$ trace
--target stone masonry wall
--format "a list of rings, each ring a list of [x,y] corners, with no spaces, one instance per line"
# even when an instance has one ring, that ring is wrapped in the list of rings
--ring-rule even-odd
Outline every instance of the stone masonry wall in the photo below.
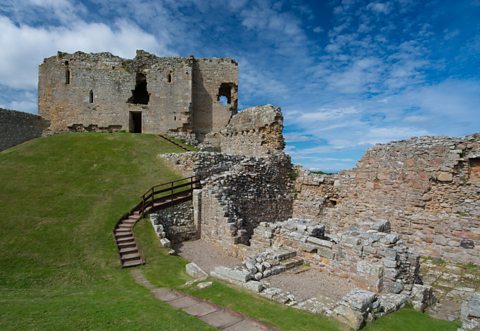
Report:
[[[232,59],[197,59],[193,57],[181,58],[177,57],[161,58],[143,51],[138,51],[136,56],[132,61],[106,53],[89,54],[78,52],[72,54],[62,53],[44,60],[39,69],[39,114],[51,122],[50,130],[54,132],[73,130],[121,130],[151,133],[185,132],[202,134],[225,127],[232,114],[236,113],[236,92],[231,95],[232,104],[226,109],[219,103],[217,96],[223,83],[238,85],[238,65]],[[196,89],[201,89],[201,96],[197,93]],[[204,61],[210,65],[203,66]],[[198,84],[199,78],[202,84]]]
[[[210,177],[205,181],[201,192],[198,196],[199,214],[199,221],[201,225],[201,238],[221,246],[229,253],[235,255],[242,255],[238,244],[248,245],[254,230],[261,222],[275,222],[279,220],[285,220],[291,217],[293,196],[290,178],[291,167],[289,157],[282,153],[265,158],[246,157],[230,170]]]
[[[355,224],[360,220],[370,218],[379,218],[389,220],[393,231],[399,233],[408,245],[420,254],[450,260],[480,264],[480,169],[480,134],[457,138],[439,137],[423,137],[375,146],[367,151],[365,155],[354,169],[342,172],[310,187],[304,185],[305,179],[299,176],[296,187],[301,188],[294,205],[294,217],[315,216],[327,226],[327,231],[336,232]],[[318,200],[310,201],[304,198],[309,194],[302,189],[326,192],[327,200],[335,200],[334,206],[326,204],[332,209],[318,204]]]
[[[283,128],[283,116],[279,107],[269,105],[257,106],[245,109],[233,116],[227,126],[221,131],[207,136],[206,143],[218,149],[223,153],[239,155],[254,156],[268,156],[268,155],[284,149],[285,144],[282,132]]]
[[[42,135],[43,131],[49,124],[39,116],[32,114],[10,110],[0,109],[0,151],[1,151],[14,146],[31,139],[39,137]]]
[[[160,210],[155,213],[150,215],[155,230],[160,238],[168,238],[173,243],[179,243],[188,240],[197,239],[197,229],[194,223],[193,210],[193,205],[191,201],[189,201],[164,209]]]

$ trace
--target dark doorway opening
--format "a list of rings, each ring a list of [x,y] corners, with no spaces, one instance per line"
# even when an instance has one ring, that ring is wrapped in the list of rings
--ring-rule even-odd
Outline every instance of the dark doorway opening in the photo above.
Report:
[[[136,76],[136,85],[134,90],[132,90],[132,96],[128,99],[127,103],[140,104],[148,104],[149,100],[149,94],[147,90],[147,82],[145,74],[141,73],[137,73]]]
[[[142,133],[142,112],[130,112],[129,129],[130,132],[135,133]]]

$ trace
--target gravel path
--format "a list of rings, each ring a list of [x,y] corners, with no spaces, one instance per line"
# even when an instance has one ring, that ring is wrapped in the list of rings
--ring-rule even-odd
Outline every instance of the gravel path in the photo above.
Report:
[[[271,285],[288,291],[295,295],[300,300],[304,300],[312,297],[316,297],[319,299],[329,299],[335,302],[339,300],[356,286],[346,279],[338,277],[322,271],[318,269],[312,268],[310,270],[296,274],[292,272],[287,272],[274,276],[266,278],[265,281],[271,284]]]
[[[210,243],[200,240],[194,241],[187,241],[180,244],[179,246],[175,247],[178,254],[183,257],[194,262],[198,265],[205,271],[208,273],[213,270],[217,266],[232,266],[242,263],[240,259],[228,256],[224,250]]]

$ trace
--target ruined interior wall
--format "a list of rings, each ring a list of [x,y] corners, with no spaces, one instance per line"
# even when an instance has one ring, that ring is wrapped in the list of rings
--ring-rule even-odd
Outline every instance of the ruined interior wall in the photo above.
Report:
[[[208,215],[203,212],[210,209],[209,200],[202,198],[202,238],[207,238],[214,229],[210,230],[209,219],[218,213],[221,217],[220,222],[228,222],[229,237],[236,243],[248,244],[254,229],[261,222],[273,222],[291,217],[293,196],[290,178],[290,158],[280,152],[279,154],[268,158],[260,158],[246,157],[230,170],[208,178],[202,189],[208,192],[215,192],[214,215]],[[216,235],[208,239],[212,241],[224,241]],[[214,227],[220,226],[215,223]]]
[[[224,128],[228,123],[233,114],[237,113],[238,95],[238,65],[233,59],[198,59],[194,62],[193,69],[193,127],[198,139],[202,141],[204,135],[210,132],[217,132]],[[219,100],[219,93],[223,82],[232,85],[229,90],[230,96],[230,103],[224,106]]]
[[[245,109],[233,116],[226,128],[219,133],[217,139],[220,149],[224,153],[254,156],[266,156],[277,151],[283,150],[285,146],[284,138],[282,134],[283,126],[283,117],[280,108],[269,105],[264,106],[257,106]]]
[[[295,169],[297,177],[295,181],[295,195],[296,195],[293,206],[293,217],[297,218],[318,219],[320,218],[326,208],[332,208],[336,205],[338,198],[338,193],[334,184],[336,179],[335,175],[316,174],[300,168]]]
[[[477,163],[480,153],[480,134],[459,138],[437,137],[423,137],[376,146],[368,150],[355,169],[339,173],[338,179],[319,184],[331,187],[320,190],[333,190],[337,196],[336,206],[332,208],[323,208],[318,217],[327,225],[327,230],[333,232],[345,229],[363,219],[372,218],[381,218],[389,220],[392,225],[392,230],[401,234],[407,244],[420,254],[464,262],[480,263],[480,201]],[[301,211],[294,216],[302,217]],[[296,197],[303,199],[301,194]]]
[[[17,111],[2,109],[0,107],[0,151],[7,149],[28,140],[39,137],[41,136],[44,129],[48,126],[48,122],[36,115]]]
[[[160,58],[142,51],[137,51],[137,56],[132,60],[126,60],[108,53],[87,54],[80,52],[72,54],[62,53],[44,60],[39,69],[39,114],[51,122],[51,131],[65,131],[74,124],[80,124],[86,127],[92,125],[102,128],[119,125],[121,130],[129,130],[130,111],[142,111],[142,131],[148,133],[158,133],[170,130],[191,130],[192,59],[178,58]],[[136,72],[145,74],[150,99],[147,105],[128,103],[136,84]],[[93,91],[93,102],[90,102],[90,91]],[[66,75],[68,69],[70,73],[69,84]]]

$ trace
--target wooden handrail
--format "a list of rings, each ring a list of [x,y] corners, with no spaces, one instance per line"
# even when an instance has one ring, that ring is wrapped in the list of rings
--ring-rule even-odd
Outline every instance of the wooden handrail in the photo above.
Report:
[[[147,208],[151,207],[160,199],[185,191],[193,190],[195,188],[199,187],[200,182],[200,178],[197,176],[193,176],[153,186],[148,190],[141,197],[141,202],[131,210],[131,213],[135,211],[139,211],[142,217]],[[156,196],[165,192],[170,192],[170,194],[167,194],[158,198]],[[176,192],[178,190],[184,188],[188,188],[187,189]]]
[[[127,219],[132,215],[136,215],[138,216],[137,220],[142,219],[146,211],[153,211],[153,210],[166,208],[192,199],[192,193],[194,189],[200,187],[200,181],[199,177],[193,176],[191,177],[185,178],[154,186],[149,189],[145,194],[140,197],[141,201],[128,212],[123,215],[116,223],[113,230],[113,237],[115,238],[115,232],[123,220]],[[142,261],[145,263],[145,258],[138,244],[137,248]],[[115,240],[120,261],[122,261],[122,256],[120,252],[120,247],[116,239]],[[169,192],[169,194],[163,194],[161,193]],[[167,186],[169,188],[162,188]],[[161,196],[156,198],[160,194]]]

